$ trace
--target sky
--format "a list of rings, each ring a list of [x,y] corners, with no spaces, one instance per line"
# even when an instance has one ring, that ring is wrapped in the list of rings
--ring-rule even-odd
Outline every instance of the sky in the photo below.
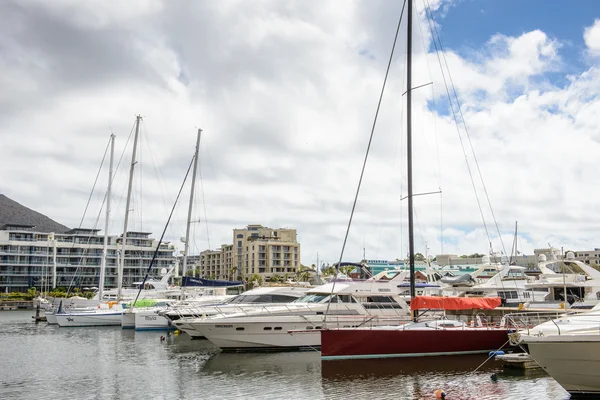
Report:
[[[252,224],[297,229],[303,264],[344,260],[405,258],[408,251],[407,214],[406,95],[406,23],[403,19],[343,256],[342,248],[403,2],[386,0],[264,0],[187,1],[133,0],[127,2],[4,0],[0,4],[0,193],[69,227],[104,228],[103,202],[108,178],[107,145],[111,132],[116,135],[114,180],[109,234],[122,233],[135,118],[143,116],[134,175],[129,230],[147,231],[160,238],[194,152],[197,128],[203,129],[189,243],[191,254],[232,242],[232,229]],[[413,33],[413,179],[415,198],[415,251],[425,254],[510,253],[518,221],[517,249],[528,254],[551,245],[562,249],[587,250],[600,246],[597,167],[600,147],[600,6],[595,0],[580,0],[576,6],[557,1],[416,0]],[[190,185],[188,178],[164,238],[183,250]]]

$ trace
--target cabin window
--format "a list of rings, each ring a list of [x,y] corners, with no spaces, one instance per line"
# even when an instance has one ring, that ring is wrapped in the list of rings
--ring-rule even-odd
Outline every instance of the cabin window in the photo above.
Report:
[[[270,327],[264,327],[263,329],[266,331],[271,330],[273,329]]]
[[[279,331],[277,330],[282,330],[282,327],[275,327],[274,330]]]
[[[243,331],[246,329],[243,327],[238,327],[237,326],[236,331]]]

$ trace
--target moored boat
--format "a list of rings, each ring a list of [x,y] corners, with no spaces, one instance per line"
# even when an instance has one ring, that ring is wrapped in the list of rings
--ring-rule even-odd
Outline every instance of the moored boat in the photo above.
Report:
[[[483,353],[504,348],[508,343],[507,336],[509,328],[506,324],[499,326],[487,325],[484,318],[480,317],[471,324],[461,321],[442,318],[393,326],[363,327],[352,329],[322,329],[321,334],[321,349],[322,359],[381,358],[452,355]],[[501,304],[501,298],[461,298],[417,296],[411,302],[411,309],[415,311],[425,309],[448,310],[493,309]]]
[[[600,395],[600,305],[596,305],[592,310],[584,313],[566,315],[554,320],[546,322],[529,329],[525,329],[511,335],[512,341],[526,348],[535,361],[566,390],[573,395],[583,395],[596,396]]]

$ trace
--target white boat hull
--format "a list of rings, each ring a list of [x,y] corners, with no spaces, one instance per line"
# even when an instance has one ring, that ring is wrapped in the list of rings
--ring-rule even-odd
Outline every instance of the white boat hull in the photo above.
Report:
[[[121,324],[122,329],[135,329],[135,313],[131,312],[123,312],[121,317],[121,321],[120,326]]]
[[[145,311],[139,311],[135,313],[135,328],[137,331],[150,330],[167,330],[171,329],[168,319],[162,316],[157,314],[155,310],[149,310]]]
[[[173,325],[175,328],[180,330],[187,334],[193,339],[205,339],[205,336],[194,328],[192,325],[185,320],[177,320],[175,325],[174,323]]]
[[[105,312],[72,313],[56,314],[57,323],[61,327],[79,327],[102,326],[121,326],[121,321],[122,311],[109,311]]]
[[[572,394],[593,394],[600,395],[600,335],[581,335],[575,336],[567,335],[557,336],[559,335],[536,337],[530,337],[524,340],[528,345],[530,354],[543,369],[549,374],[566,390]]]
[[[279,350],[314,349],[320,348],[321,342],[320,329],[324,327],[323,316],[319,315],[306,315],[302,316],[294,315],[292,316],[273,317],[266,319],[258,317],[229,319],[220,321],[215,319],[197,323],[192,326],[197,333],[202,335],[224,351],[256,351]],[[379,318],[371,316],[345,316],[336,318],[328,317],[327,327],[336,328],[361,326],[365,327],[405,323],[407,318],[399,317],[389,317]]]
[[[49,325],[54,325],[58,324],[56,316],[56,313],[53,311],[46,311],[45,314],[46,320]]]

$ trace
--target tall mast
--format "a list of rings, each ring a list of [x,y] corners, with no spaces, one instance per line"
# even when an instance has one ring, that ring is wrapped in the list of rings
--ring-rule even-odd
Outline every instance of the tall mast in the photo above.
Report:
[[[125,254],[128,223],[129,211],[134,173],[134,169],[136,162],[136,156],[140,122],[142,118],[139,114],[136,118],[136,123],[134,140],[130,171],[125,213],[121,247],[120,262],[118,268],[118,298],[121,299],[122,284],[124,268]]]
[[[408,223],[409,255],[410,277],[410,282],[411,298],[414,298],[416,293],[415,288],[415,277],[414,279],[415,269],[413,213],[413,196],[412,173],[412,128],[411,124],[412,80],[412,21],[413,15],[412,4],[412,0],[408,0],[407,14],[407,105],[407,171],[408,201]],[[413,318],[416,320],[416,313]]]
[[[108,249],[108,232],[111,208],[111,193],[113,170],[114,151],[114,147],[115,135],[111,134],[110,138],[111,142],[111,148],[109,168],[108,184],[107,188],[106,203],[106,211],[104,235],[104,241],[99,280],[98,299],[102,300],[102,296],[104,289],[105,277],[105,273],[107,261]]]
[[[196,148],[194,158],[194,165],[192,174],[192,178],[188,211],[184,248],[182,276],[185,277],[187,272],[187,263],[189,244],[189,238],[191,222],[194,194],[195,185],[197,169],[198,162],[199,148],[202,130],[198,128]]]

